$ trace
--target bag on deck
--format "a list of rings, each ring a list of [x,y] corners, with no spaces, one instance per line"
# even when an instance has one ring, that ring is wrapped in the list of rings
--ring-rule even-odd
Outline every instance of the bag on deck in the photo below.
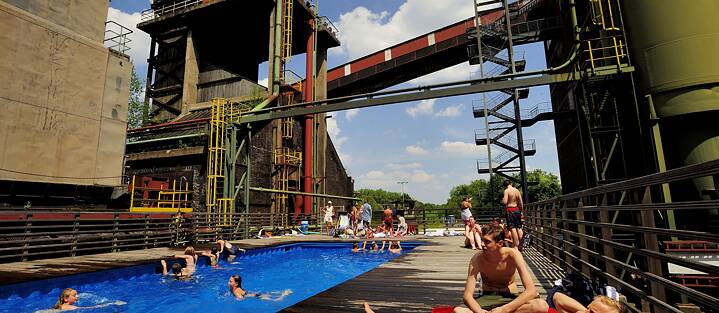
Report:
[[[578,273],[569,272],[565,277],[555,282],[555,285],[560,286],[559,291],[576,300],[586,307],[594,298],[598,293],[598,288],[596,288],[591,280]]]

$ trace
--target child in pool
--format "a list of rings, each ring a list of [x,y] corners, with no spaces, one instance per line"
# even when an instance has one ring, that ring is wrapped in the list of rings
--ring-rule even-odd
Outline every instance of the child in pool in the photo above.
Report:
[[[230,277],[228,283],[229,291],[235,298],[239,300],[243,300],[247,297],[256,297],[263,300],[280,301],[284,299],[288,295],[292,293],[292,290],[288,289],[281,292],[279,296],[274,298],[272,297],[272,293],[249,293],[243,289],[242,290],[241,284],[242,280],[239,275],[234,275]],[[277,291],[273,293],[278,293]]]

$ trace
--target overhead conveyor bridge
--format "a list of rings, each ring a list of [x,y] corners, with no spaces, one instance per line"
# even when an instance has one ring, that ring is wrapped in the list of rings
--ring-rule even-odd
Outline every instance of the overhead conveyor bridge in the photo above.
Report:
[[[475,18],[472,17],[421,35],[330,69],[327,74],[327,90],[329,98],[378,91],[470,60],[470,56],[476,55],[476,33]],[[533,16],[544,16],[538,12],[545,9],[546,0],[532,0],[530,1],[519,1],[510,5],[510,15],[514,28],[512,33],[516,43],[521,44],[540,41],[547,37],[550,31],[559,29],[559,17],[539,18],[535,20],[528,20]],[[504,22],[504,11],[502,7],[481,11],[481,22],[484,42],[494,47],[505,45],[501,28]],[[484,58],[491,61],[500,50],[483,48]]]

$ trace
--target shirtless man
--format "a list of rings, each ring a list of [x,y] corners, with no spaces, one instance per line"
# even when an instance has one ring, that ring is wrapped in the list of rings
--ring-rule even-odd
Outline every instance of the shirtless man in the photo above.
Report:
[[[503,232],[500,227],[489,224],[482,227],[483,234],[482,239],[486,249],[475,254],[470,261],[463,298],[465,305],[469,308],[455,307],[454,313],[484,313],[489,312],[481,306],[487,307],[492,306],[488,302],[493,301],[501,305],[492,309],[490,313],[511,313],[538,296],[538,292],[533,282],[521,253],[515,249],[503,247]],[[515,297],[511,292],[516,289],[513,279],[517,271],[525,288],[523,292]],[[475,301],[474,294],[477,279],[477,275],[481,275],[482,283],[482,296]]]
[[[512,245],[515,249],[520,249],[521,243],[523,237],[522,222],[521,218],[524,204],[523,203],[522,196],[519,190],[513,187],[510,180],[504,180],[503,186],[506,188],[503,195],[502,204],[505,205],[507,217],[506,216],[507,226],[510,230]]]

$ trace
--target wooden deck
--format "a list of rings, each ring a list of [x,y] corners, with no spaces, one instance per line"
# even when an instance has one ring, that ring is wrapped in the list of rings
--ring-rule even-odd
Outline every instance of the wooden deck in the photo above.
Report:
[[[284,310],[284,312],[364,312],[363,304],[366,300],[376,312],[430,312],[432,307],[462,304],[462,294],[466,277],[468,263],[474,251],[462,247],[463,237],[427,237],[419,236],[411,239],[426,243],[409,252],[366,273],[314,296]],[[130,251],[2,264],[0,271],[0,284],[8,284],[67,275],[155,262],[160,259],[182,251],[182,248],[157,248],[153,249]],[[544,288],[561,275],[561,271],[544,257],[532,249],[524,253],[531,271],[535,284],[540,288],[540,294],[545,294]],[[240,247],[250,249],[305,241],[350,242],[355,240],[341,240],[318,235],[298,237],[277,237],[266,239],[252,239],[232,242]],[[208,248],[200,246],[195,249]],[[515,281],[520,282],[519,276]]]
[[[141,250],[136,250],[71,257],[67,257],[0,264],[0,285],[11,284],[34,280],[102,270],[156,262],[171,255],[180,253],[185,249],[181,247],[173,248],[165,247]],[[307,241],[336,241],[336,239],[325,236],[313,235],[312,236],[290,237],[276,237],[264,239],[251,239],[232,242],[242,248],[250,249],[289,243]],[[209,249],[207,244],[194,247],[198,249]]]
[[[283,312],[364,312],[363,304],[366,300],[375,312],[430,312],[433,307],[442,306],[456,306],[462,304],[462,296],[468,268],[468,262],[475,251],[461,247],[464,237],[436,237],[423,239],[426,243],[410,252],[353,279],[325,291],[284,310]],[[535,284],[539,289],[541,297],[547,294],[545,289],[561,272],[550,262],[535,251],[530,250],[524,255],[532,255],[527,260]],[[515,280],[523,291],[518,274]]]

